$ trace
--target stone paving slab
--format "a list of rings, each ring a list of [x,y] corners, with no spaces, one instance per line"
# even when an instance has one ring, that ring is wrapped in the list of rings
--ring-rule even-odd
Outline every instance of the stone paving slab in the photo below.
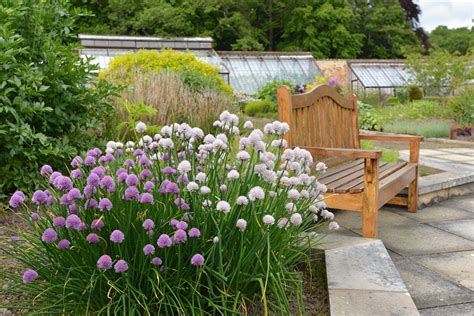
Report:
[[[379,228],[378,233],[378,238],[382,239],[386,247],[404,256],[433,254],[457,251],[474,250],[474,242],[454,235],[434,227],[423,224],[408,224],[410,225],[390,226]],[[359,228],[356,232],[361,233]]]
[[[346,228],[351,229],[360,229],[362,225],[362,212],[339,211],[335,210],[334,212],[336,220],[339,224]],[[403,216],[385,209],[381,209],[378,213],[378,226],[381,227],[392,225],[401,225],[412,224],[416,223],[415,221]],[[404,211],[408,213],[407,209]]]
[[[407,292],[407,290],[383,244],[380,240],[376,240],[365,243],[353,245],[349,247],[338,248],[326,251],[326,265],[328,280],[328,288],[333,289],[379,291]]]
[[[417,307],[422,308],[435,307],[463,303],[469,303],[474,302],[473,292],[468,289],[446,279],[427,268],[408,259],[396,260],[395,258],[394,263],[406,285]]]
[[[462,286],[474,291],[474,256],[474,251],[469,251],[465,252],[458,252],[438,255],[418,257],[414,260],[419,263],[433,271],[434,271],[445,277],[449,280],[458,283]],[[474,292],[471,294],[474,301]]]
[[[358,291],[333,289],[328,291],[331,298],[330,311],[331,315],[337,316],[341,315],[356,316],[361,316],[374,315],[381,316],[398,315],[415,316],[419,314],[409,293],[366,291]]]
[[[451,206],[471,212],[474,212],[474,196],[470,194],[470,196],[453,199],[448,200],[441,203],[439,204],[442,205]]]
[[[470,212],[460,209],[452,207],[448,202],[449,205],[436,205],[427,207],[419,210],[415,213],[408,212],[403,209],[397,208],[389,209],[393,212],[411,219],[421,223],[436,222],[452,220],[474,219],[474,212]]]
[[[474,219],[469,219],[471,220],[465,219],[467,220],[445,221],[446,222],[433,223],[429,224],[443,230],[451,233],[458,236],[474,241]]]
[[[474,303],[467,304],[459,304],[440,307],[435,308],[423,309],[419,311],[421,316],[472,316],[474,313]]]

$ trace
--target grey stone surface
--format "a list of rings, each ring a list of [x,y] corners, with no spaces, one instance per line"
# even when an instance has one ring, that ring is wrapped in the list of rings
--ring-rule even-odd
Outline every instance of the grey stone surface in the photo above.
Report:
[[[474,316],[474,303],[470,303],[468,304],[459,304],[440,307],[435,308],[423,309],[419,311],[421,316]]]
[[[474,251],[468,251],[466,252],[457,252],[430,256],[414,257],[414,260],[433,271],[438,273],[451,281],[455,282],[473,291],[472,296],[474,302]]]
[[[408,224],[410,225],[390,226],[379,228],[378,233],[378,238],[382,239],[386,247],[391,250],[404,256],[415,255],[422,255],[457,251],[470,250],[474,249],[474,242],[451,234],[434,227],[423,224]]]
[[[398,208],[392,211],[402,216],[404,216],[422,223],[444,221],[451,220],[470,219],[474,219],[474,212],[470,212],[460,209],[456,208],[446,205],[434,205],[419,210],[415,213],[407,212],[406,210]]]
[[[395,258],[394,262],[411,295],[416,305],[419,309],[421,308],[436,307],[454,304],[471,302],[474,301],[473,292],[459,285],[444,278],[440,275],[430,270],[423,266],[413,262],[409,259],[396,260]]]
[[[325,251],[326,257],[326,264],[328,284],[328,289],[348,289],[382,291],[395,291],[402,292],[407,290],[401,278],[385,248],[380,240],[375,240],[370,242]]]
[[[356,291],[333,289],[329,289],[330,301],[330,311],[331,315],[365,316],[369,315],[386,316],[400,315],[415,316],[419,314],[414,304],[412,299],[408,293],[390,292],[364,291]]]
[[[315,243],[313,247],[317,249],[327,250],[332,249],[349,246],[364,243],[373,241],[370,239],[363,238],[359,236],[355,233],[349,230],[339,229],[337,233],[333,233],[326,235],[315,233],[308,233],[314,239]]]
[[[472,195],[465,197],[456,199],[448,200],[443,202],[442,205],[445,205],[454,207],[462,209],[470,212],[474,212],[474,196]]]
[[[474,219],[467,219],[465,220],[447,221],[436,223],[431,223],[430,225],[464,238],[474,241]]]
[[[342,226],[349,229],[361,229],[362,225],[362,213],[360,212],[339,211],[335,210],[334,212],[335,216],[335,220]],[[381,208],[378,212],[378,226],[381,227],[393,225],[401,225],[412,224],[417,223],[412,220],[406,217],[402,216],[398,214]]]

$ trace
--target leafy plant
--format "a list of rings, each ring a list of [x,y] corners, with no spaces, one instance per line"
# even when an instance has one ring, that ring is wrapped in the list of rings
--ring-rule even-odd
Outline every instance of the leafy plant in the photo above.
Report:
[[[126,112],[124,116],[128,119],[119,123],[116,128],[116,134],[121,140],[125,139],[129,139],[135,133],[134,129],[138,122],[145,120],[149,117],[153,117],[157,114],[157,110],[153,107],[142,102],[132,103],[128,102],[127,100],[123,100],[123,103],[119,106],[121,107],[121,111]],[[148,125],[148,132],[154,133],[154,131],[158,132],[158,126]]]
[[[199,60],[191,52],[184,53],[170,49],[164,49],[160,51],[148,50],[141,50],[135,53],[126,54],[115,57],[110,63],[107,69],[101,70],[98,77],[112,82],[121,83],[132,83],[133,76],[138,72],[143,74],[152,73],[156,74],[162,72],[174,72],[191,88],[202,93],[205,90],[218,90],[229,94],[233,93],[231,87],[225,83],[216,67]]]
[[[19,1],[7,0],[0,3],[0,103],[0,192],[0,200],[16,189],[29,190],[35,187],[39,178],[35,172],[47,159],[54,167],[64,169],[63,161],[89,145],[100,142],[105,124],[113,115],[112,107],[107,98],[114,91],[112,86],[105,82],[97,82],[92,74],[96,68],[86,59],[81,59],[77,53],[76,38],[73,32],[77,14],[69,12],[69,2],[61,0],[44,2],[32,0]]]
[[[463,126],[474,125],[474,88],[470,87],[466,87],[456,95],[449,100],[447,104],[452,113],[454,120],[459,124]]]
[[[409,85],[411,86],[408,86],[408,97],[409,101],[420,100],[423,98],[423,94],[422,90],[418,87],[413,85]]]
[[[283,136],[288,130],[288,124],[275,122],[264,127],[265,135],[259,129],[251,132],[240,131],[244,136],[237,140],[239,118],[225,111],[216,123],[219,135],[204,135],[203,131],[183,123],[163,127],[160,134],[152,136],[140,134],[147,129],[143,122],[136,125],[140,138],[125,144],[109,141],[104,153],[98,148],[89,150],[86,157],[76,156],[71,163],[72,173],[63,175],[46,165],[40,169],[44,179],[42,188],[29,197],[18,191],[10,198],[10,206],[15,209],[20,208],[22,217],[31,228],[18,234],[1,253],[19,261],[24,269],[23,276],[5,269],[0,272],[8,281],[0,293],[20,294],[23,301],[10,303],[16,308],[39,314],[149,315],[200,314],[245,314],[256,305],[263,313],[290,314],[290,302],[302,302],[302,273],[295,270],[298,264],[304,260],[310,245],[307,231],[329,221],[329,229],[338,229],[333,214],[326,210],[321,194],[325,189],[310,172],[313,161],[310,153],[299,148],[287,149]],[[240,142],[234,153],[230,144]],[[296,313],[302,313],[303,306],[298,303]],[[317,164],[317,170],[324,168],[324,164]]]
[[[266,100],[270,102],[271,104],[271,111],[277,111],[278,109],[276,91],[279,86],[286,86],[290,89],[292,94],[296,93],[294,86],[290,81],[273,81],[266,84],[262,87],[261,87],[257,93],[256,92],[255,98],[262,100]]]
[[[358,102],[358,116],[359,127],[360,129],[369,130],[381,130],[383,129],[380,123],[377,118],[373,115],[372,110],[373,112],[374,108],[372,105],[363,103],[359,101]]]
[[[409,101],[409,92],[407,88],[403,87],[399,88],[397,88],[396,91],[395,95],[399,102],[396,103],[405,103]]]
[[[258,114],[273,112],[274,112],[274,106],[272,102],[269,100],[265,99],[262,101],[258,101],[250,102],[245,105],[244,110],[245,114],[249,115],[250,116],[255,116]]]

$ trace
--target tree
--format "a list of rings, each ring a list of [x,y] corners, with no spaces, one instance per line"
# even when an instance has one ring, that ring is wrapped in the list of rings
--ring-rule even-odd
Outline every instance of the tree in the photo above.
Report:
[[[421,13],[421,9],[419,5],[413,2],[413,0],[399,0],[402,9],[404,10],[406,19],[410,24],[413,30],[421,42],[423,46],[423,54],[427,55],[431,46],[430,41],[429,43],[429,38],[425,31],[420,25],[419,17]]]
[[[470,30],[466,27],[462,28],[458,28],[450,29],[448,27],[440,25],[430,33],[430,38],[433,45],[435,49],[443,49],[447,51],[452,54],[459,54],[464,55],[468,54],[471,49],[474,49],[474,30]]]

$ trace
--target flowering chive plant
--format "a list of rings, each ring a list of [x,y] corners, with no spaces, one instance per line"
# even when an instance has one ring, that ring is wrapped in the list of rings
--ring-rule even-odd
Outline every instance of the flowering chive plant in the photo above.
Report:
[[[5,252],[23,264],[24,275],[2,273],[17,284],[6,290],[35,298],[27,308],[46,313],[100,314],[119,313],[149,315],[246,313],[251,305],[260,303],[264,310],[287,314],[291,300],[301,291],[301,274],[294,269],[307,252],[309,245],[305,232],[327,221],[331,229],[338,228],[332,213],[327,211],[321,195],[326,189],[310,172],[314,161],[309,152],[298,148],[289,149],[283,136],[288,130],[288,124],[277,122],[267,124],[262,132],[246,122],[241,132],[237,115],[223,112],[214,125],[223,131],[217,135],[205,135],[201,129],[182,124],[165,125],[159,134],[152,136],[144,135],[147,126],[141,122],[136,126],[137,142],[108,142],[104,151],[97,148],[88,151],[86,156],[73,158],[71,174],[62,174],[45,165],[40,170],[46,186],[29,197],[18,191],[9,199],[12,209],[22,208],[25,219],[30,222],[32,229],[13,241]],[[319,162],[315,168],[318,172],[326,168]]]

